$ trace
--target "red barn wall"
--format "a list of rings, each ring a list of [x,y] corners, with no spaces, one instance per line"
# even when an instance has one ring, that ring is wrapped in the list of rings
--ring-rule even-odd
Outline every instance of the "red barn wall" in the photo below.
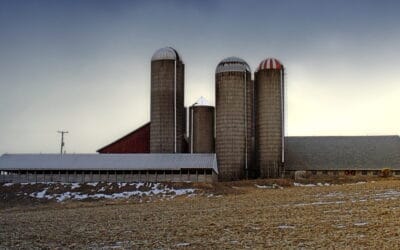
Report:
[[[112,143],[98,150],[97,152],[102,154],[113,153],[122,153],[120,154],[127,153],[150,153],[150,122],[123,137]]]

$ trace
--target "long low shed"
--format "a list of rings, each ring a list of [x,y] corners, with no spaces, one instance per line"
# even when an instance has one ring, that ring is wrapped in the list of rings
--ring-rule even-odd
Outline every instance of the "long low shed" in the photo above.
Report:
[[[55,154],[5,154],[0,157],[0,182],[12,182],[16,183],[33,182],[76,182],[80,183],[87,182],[162,182],[166,181],[179,182],[183,181],[200,182],[212,182],[217,180],[218,170],[216,158],[216,154],[67,154],[63,155]]]
[[[285,137],[285,174],[291,176],[297,171],[308,171],[314,175],[378,175],[382,169],[388,168],[392,170],[394,175],[400,176],[400,137],[396,135],[391,136],[320,136],[298,137]]]

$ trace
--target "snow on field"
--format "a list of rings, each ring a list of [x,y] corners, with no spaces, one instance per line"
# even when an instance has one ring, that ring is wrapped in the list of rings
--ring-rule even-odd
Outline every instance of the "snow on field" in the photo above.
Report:
[[[59,189],[59,187],[53,187],[52,192],[49,192],[50,184],[40,191],[30,193],[29,196],[34,198],[41,199],[55,200],[58,202],[62,202],[66,200],[74,200],[97,199],[120,199],[134,197],[143,197],[160,196],[168,198],[172,198],[183,195],[193,196],[196,189],[190,188],[176,189],[172,187],[165,186],[158,183],[132,183],[128,185],[127,183],[117,183],[118,189],[126,187],[130,187],[131,190],[118,190],[114,187],[115,192],[110,192],[113,188],[113,183],[87,183],[85,185],[93,187],[102,186],[93,192],[87,192],[83,191],[75,192],[73,190],[84,187],[83,184],[73,183],[72,184],[66,183],[61,183],[63,188],[69,190],[61,193],[55,192],[53,191]]]
[[[364,226],[368,224],[367,222],[358,222],[353,224],[356,226]]]
[[[176,247],[185,247],[190,246],[190,243],[184,242],[176,244]]]
[[[283,225],[276,226],[278,227],[276,228],[283,229],[294,229],[295,227],[295,226],[283,224]]]
[[[282,189],[284,188],[276,184],[268,185],[259,185],[255,184],[256,187],[262,189]]]

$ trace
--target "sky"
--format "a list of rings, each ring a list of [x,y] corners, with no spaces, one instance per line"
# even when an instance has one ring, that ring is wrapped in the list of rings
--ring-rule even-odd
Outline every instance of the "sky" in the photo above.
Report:
[[[400,135],[400,28],[399,1],[340,0],[230,1],[189,0],[139,1],[37,1],[0,0],[0,153],[59,153],[60,136],[57,130],[68,130],[65,140],[67,153],[91,153],[142,125],[150,120],[150,60],[153,53],[161,47],[172,46],[179,52],[185,64],[185,105],[191,105],[202,95],[214,105],[215,66],[224,58],[237,55],[247,61],[253,71],[264,58],[273,57],[279,59],[286,67],[286,135],[293,136],[324,135]]]

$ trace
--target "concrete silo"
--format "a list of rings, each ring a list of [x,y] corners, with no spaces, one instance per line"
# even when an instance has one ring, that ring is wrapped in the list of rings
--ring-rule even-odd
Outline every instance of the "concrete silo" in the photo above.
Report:
[[[253,149],[251,141],[253,118],[253,85],[251,79],[251,74],[249,65],[242,59],[235,57],[230,57],[221,61],[216,69],[216,149],[219,172],[219,178],[222,180],[235,180],[247,177],[252,165],[252,161]]]
[[[184,65],[177,51],[169,47],[165,47],[156,51],[152,57],[151,62],[151,114],[150,137],[150,153],[179,153],[183,152],[184,131],[185,122],[184,117]]]
[[[214,138],[214,107],[209,105],[205,98],[201,97],[197,102],[190,107],[189,114],[189,143],[189,153],[215,153],[214,146],[215,145]]]
[[[269,58],[261,62],[255,74],[255,104],[256,110],[255,115],[256,147],[256,155],[257,163],[260,173],[260,177],[265,178],[276,178],[281,176],[284,157],[283,153],[284,141],[284,67],[277,59]]]

